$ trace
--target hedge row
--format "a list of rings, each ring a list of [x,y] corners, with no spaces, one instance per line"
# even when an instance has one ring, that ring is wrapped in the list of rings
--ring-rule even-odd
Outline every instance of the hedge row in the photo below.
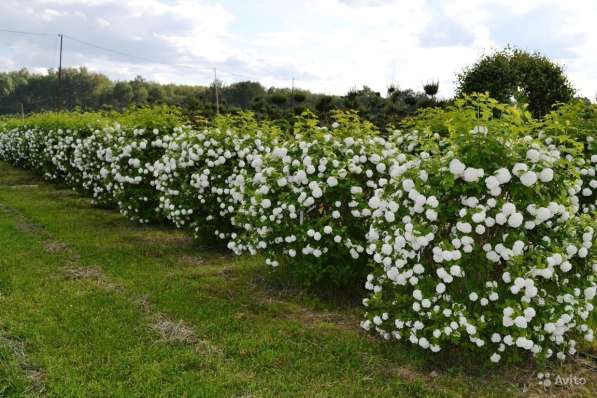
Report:
[[[103,205],[116,205],[125,216],[140,223],[167,220],[200,238],[208,235],[221,239],[234,253],[260,254],[268,266],[291,273],[307,283],[346,284],[363,280],[367,293],[363,329],[374,330],[386,339],[403,339],[433,352],[455,346],[482,352],[493,362],[527,353],[540,357],[564,357],[575,352],[578,335],[591,342],[594,333],[589,321],[595,297],[597,265],[594,245],[596,149],[593,140],[597,119],[596,107],[581,103],[566,105],[539,123],[520,108],[499,104],[483,95],[457,100],[454,107],[444,110],[427,110],[405,124],[405,129],[383,133],[350,113],[338,113],[330,128],[322,127],[309,114],[297,119],[291,131],[283,132],[248,115],[218,118],[203,129],[190,127],[168,109],[141,110],[124,116],[89,114],[38,115],[22,122],[10,121],[0,127],[0,158],[20,167],[35,170],[50,180],[66,183]]]

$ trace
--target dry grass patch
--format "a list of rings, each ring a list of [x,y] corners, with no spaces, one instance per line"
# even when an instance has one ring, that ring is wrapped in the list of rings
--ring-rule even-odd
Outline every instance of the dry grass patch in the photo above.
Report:
[[[17,365],[23,372],[27,381],[28,386],[26,392],[30,396],[43,396],[46,390],[46,386],[45,383],[47,375],[44,369],[29,362],[24,344],[20,341],[5,335],[0,328],[0,343],[9,349],[13,354],[16,360]],[[0,396],[2,396],[2,391],[0,391]]]
[[[99,288],[114,291],[122,291],[123,289],[117,284],[106,278],[103,272],[100,268],[89,266],[87,267],[75,265],[64,270],[64,275],[66,279],[76,281],[89,281],[94,282]]]
[[[16,223],[16,227],[18,231],[30,234],[33,233],[39,233],[44,231],[43,227],[39,224],[24,221]]]
[[[200,256],[192,255],[181,255],[178,259],[178,263],[183,266],[187,266],[194,267],[204,265],[206,262],[204,258]]]
[[[169,246],[173,245],[182,246],[189,246],[193,244],[193,239],[188,235],[180,231],[174,230],[150,229],[149,227],[137,226],[130,232],[136,233],[131,238],[132,240],[152,245],[165,245]]]
[[[68,268],[65,272],[67,279],[77,280],[86,279],[93,279],[97,280],[99,279],[103,279],[104,274],[101,270],[95,267],[76,267],[74,268]]]
[[[46,251],[47,252],[51,254],[66,252],[70,251],[70,247],[66,244],[62,242],[54,240],[49,240],[44,243],[44,247]]]
[[[20,189],[37,188],[40,186],[36,184],[21,184],[19,185],[8,185],[2,186],[3,188],[14,189]]]
[[[161,341],[169,343],[179,343],[191,345],[196,343],[198,340],[196,335],[193,329],[185,324],[182,320],[177,322],[169,319],[162,314],[158,314],[150,325],[151,329],[158,333],[161,337]]]

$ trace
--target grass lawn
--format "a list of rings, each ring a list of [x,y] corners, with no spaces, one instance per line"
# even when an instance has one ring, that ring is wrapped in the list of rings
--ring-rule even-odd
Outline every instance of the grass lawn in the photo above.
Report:
[[[127,221],[115,211],[93,208],[89,201],[68,190],[43,182],[31,174],[0,163],[0,397],[50,396],[55,397],[424,397],[597,396],[597,378],[585,359],[563,365],[547,364],[552,373],[586,378],[586,384],[545,389],[537,385],[536,369],[529,365],[489,367],[486,358],[428,357],[405,345],[384,342],[368,335],[358,327],[360,309],[358,304],[292,288],[268,275],[266,267],[256,258],[234,257],[223,251],[199,245],[180,232],[165,226],[137,226]]]

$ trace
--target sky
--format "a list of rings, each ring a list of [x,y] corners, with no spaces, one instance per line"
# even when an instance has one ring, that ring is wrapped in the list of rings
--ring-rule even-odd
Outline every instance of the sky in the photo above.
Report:
[[[597,1],[585,0],[201,0],[0,0],[0,29],[43,33],[48,35],[28,35],[0,32],[0,70],[28,69],[43,72],[58,65],[58,33],[64,33],[63,66],[82,66],[120,80],[139,76],[163,83],[210,84],[216,67],[219,79],[226,83],[255,79],[266,86],[289,87],[294,77],[296,87],[329,94],[342,94],[365,85],[384,94],[389,85],[420,90],[425,82],[440,81],[440,97],[449,97],[454,93],[456,74],[482,56],[509,44],[530,51],[539,51],[562,65],[579,94],[594,99],[597,92]]]

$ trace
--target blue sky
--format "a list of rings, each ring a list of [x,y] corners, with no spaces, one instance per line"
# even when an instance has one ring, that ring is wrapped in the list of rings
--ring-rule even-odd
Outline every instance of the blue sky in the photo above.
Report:
[[[1,0],[0,5],[0,28],[50,33],[52,36],[29,36],[0,33],[0,71],[26,67],[40,72],[57,66],[56,34],[59,33],[140,58],[128,57],[81,44],[70,38],[65,39],[64,64],[69,67],[83,65],[117,79],[127,79],[139,75],[162,82],[206,84],[213,78],[213,68],[217,68],[219,77],[227,83],[249,79],[261,81],[266,86],[289,86],[293,77],[297,86],[320,92],[341,94],[352,88],[367,85],[384,93],[390,83],[405,88],[419,89],[426,81],[439,80],[441,96],[453,95],[455,74],[483,54],[510,44],[532,51],[539,51],[561,63],[580,94],[594,99],[597,92],[597,2],[576,0],[561,1],[547,0],[305,0],[250,0]]]

